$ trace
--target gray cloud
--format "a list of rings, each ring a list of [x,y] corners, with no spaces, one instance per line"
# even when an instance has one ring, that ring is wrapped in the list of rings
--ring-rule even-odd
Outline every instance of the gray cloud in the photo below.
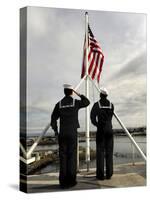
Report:
[[[137,55],[133,58],[130,59],[132,60],[127,61],[122,67],[122,68],[115,73],[117,74],[113,74],[112,79],[116,78],[117,77],[130,76],[130,75],[133,76],[137,76],[143,74],[145,75],[146,73],[146,53],[144,50],[143,52]]]
[[[81,67],[82,63],[83,46],[85,30],[84,17],[84,11],[80,10],[46,8],[34,7],[28,7],[28,38],[27,42],[28,48],[27,54],[28,60],[27,71],[28,81],[27,94],[29,127],[39,127],[38,124],[43,128],[50,119],[50,114],[56,102],[60,100],[63,96],[62,83],[70,83],[76,86],[80,80]],[[146,15],[142,14],[96,11],[89,11],[89,19],[92,31],[99,42],[103,50],[105,56],[105,60],[101,77],[100,86],[106,86],[110,92],[110,98],[114,103],[117,112],[127,125],[131,125],[131,118],[139,119],[144,126],[146,122],[145,111],[146,113]],[[94,91],[97,101],[98,95],[91,85],[90,88],[92,106],[94,100],[93,93]],[[84,127],[84,109],[80,114],[81,127]],[[138,125],[137,120],[133,121],[133,126]],[[80,92],[84,92],[84,85],[80,88]]]

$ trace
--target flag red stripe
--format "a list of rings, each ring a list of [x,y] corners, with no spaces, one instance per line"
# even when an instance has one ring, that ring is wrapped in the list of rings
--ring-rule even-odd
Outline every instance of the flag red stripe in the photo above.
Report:
[[[100,54],[97,55],[96,64],[92,75],[92,79],[94,79],[96,72],[98,68],[98,65]]]
[[[88,56],[88,61],[89,61],[91,57],[92,51],[90,49]]]
[[[89,67],[88,72],[90,74],[95,60],[96,52],[95,52],[91,55],[93,55],[93,57]]]
[[[100,64],[99,72],[97,78],[98,83],[100,79],[100,75],[101,73],[104,60],[104,56],[102,56]]]

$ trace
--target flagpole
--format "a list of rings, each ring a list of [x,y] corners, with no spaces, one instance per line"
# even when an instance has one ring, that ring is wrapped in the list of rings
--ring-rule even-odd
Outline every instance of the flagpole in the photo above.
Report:
[[[88,12],[86,12],[85,15],[85,30],[86,36],[85,34],[86,42],[86,72],[85,87],[85,94],[88,99],[89,99],[89,86],[88,71]],[[87,107],[86,108],[85,118],[86,122],[85,120],[86,132],[86,159],[87,167],[87,171],[89,171],[90,157],[90,142],[89,138],[90,140],[89,135],[90,137],[89,130],[89,106]]]

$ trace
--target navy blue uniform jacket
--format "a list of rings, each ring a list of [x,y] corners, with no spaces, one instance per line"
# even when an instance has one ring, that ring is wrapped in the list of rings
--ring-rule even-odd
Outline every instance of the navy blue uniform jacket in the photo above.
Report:
[[[52,129],[56,132],[58,132],[57,120],[60,119],[60,133],[65,132],[69,132],[75,130],[80,127],[78,119],[78,113],[79,109],[84,108],[82,107],[87,107],[90,103],[90,102],[84,95],[80,95],[81,100],[74,99],[70,96],[66,96],[60,101],[56,104],[51,117],[51,125]]]

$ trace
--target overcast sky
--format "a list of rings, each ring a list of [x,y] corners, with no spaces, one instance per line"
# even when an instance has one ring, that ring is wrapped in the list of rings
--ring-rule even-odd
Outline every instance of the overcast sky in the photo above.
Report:
[[[63,96],[63,84],[68,83],[76,86],[80,81],[85,30],[85,18],[83,10],[61,9],[33,7],[28,7],[27,14],[27,89],[28,129],[40,132],[47,124],[50,120],[51,113],[55,105]],[[134,127],[146,125],[146,57],[146,14],[97,11],[88,11],[89,15],[89,21],[92,31],[100,45],[103,51],[105,58],[100,82],[100,86],[108,88],[109,94],[109,98],[114,104],[115,110],[119,117],[127,127]],[[91,84],[90,87],[90,93],[91,107],[94,101],[98,101],[98,94]],[[79,130],[84,130],[84,116],[85,110],[83,109],[79,114],[81,129]],[[84,83],[78,91],[84,94]],[[114,128],[119,127],[117,122],[113,119]],[[91,124],[89,129],[94,130]]]

